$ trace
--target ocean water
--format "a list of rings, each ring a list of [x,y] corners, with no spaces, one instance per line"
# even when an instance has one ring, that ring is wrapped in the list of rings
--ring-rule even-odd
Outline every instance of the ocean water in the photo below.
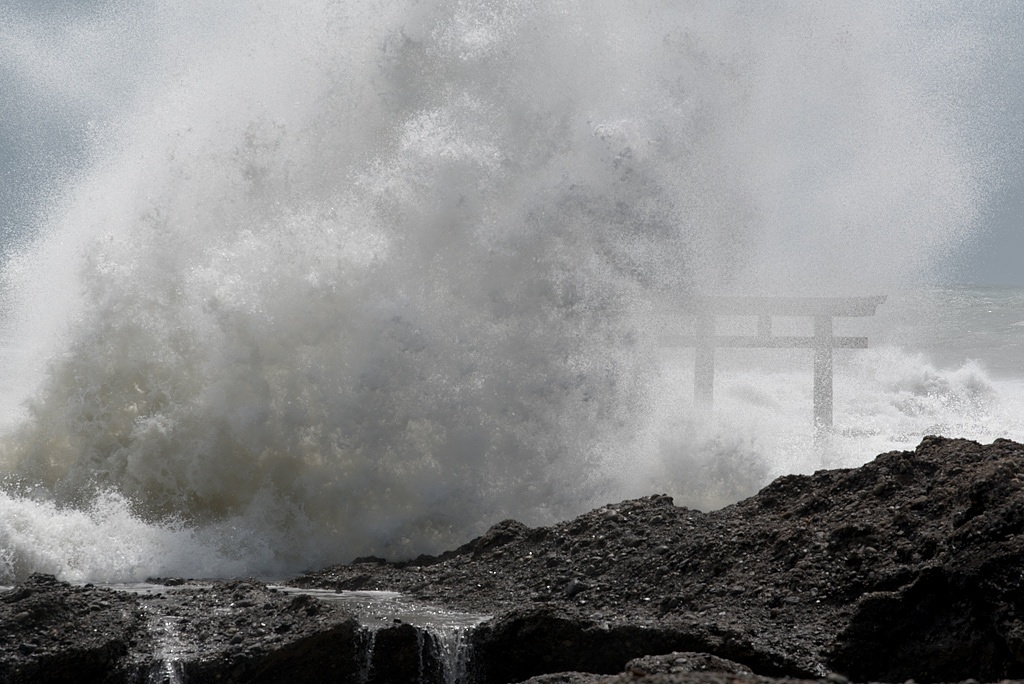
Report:
[[[859,3],[795,6],[583,0],[284,2],[240,7],[207,0],[151,1],[51,15],[8,9],[0,26],[4,73],[32,94],[10,105],[25,120],[43,116],[55,102],[75,111],[77,150],[30,197],[32,209],[4,241],[0,343],[0,584],[38,570],[76,581],[133,582],[152,576],[278,576],[367,554],[399,558],[451,548],[505,517],[543,525],[625,497],[661,492],[704,510],[737,501],[780,474],[859,465],[880,452],[913,447],[925,434],[1024,439],[1024,291],[933,285],[956,280],[952,265],[980,231],[999,167],[979,114],[964,109],[994,48],[953,3],[864,7]],[[835,431],[821,439],[811,430],[811,364],[808,350],[720,350],[716,359],[715,408],[709,416],[693,407],[693,350],[662,347],[664,333],[687,324],[682,309],[695,294],[888,295],[875,317],[836,321],[836,334],[869,336],[870,348],[835,352]],[[777,320],[778,334],[808,334],[806,320]]]

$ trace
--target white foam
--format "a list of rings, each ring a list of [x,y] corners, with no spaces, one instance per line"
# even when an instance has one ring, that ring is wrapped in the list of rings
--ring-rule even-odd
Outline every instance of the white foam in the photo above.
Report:
[[[153,524],[142,521],[119,494],[102,494],[85,508],[59,507],[51,501],[0,493],[0,547],[3,551],[0,578],[9,581],[30,571],[54,574],[65,580],[76,582],[107,581],[120,582],[137,581],[149,576],[201,576],[208,573],[231,576],[245,574],[252,558],[231,558],[201,540],[201,533],[180,524]]]

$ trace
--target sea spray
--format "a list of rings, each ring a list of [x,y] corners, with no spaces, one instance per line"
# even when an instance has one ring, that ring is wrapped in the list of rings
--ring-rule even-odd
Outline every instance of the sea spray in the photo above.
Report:
[[[196,1],[103,8],[87,20],[96,36],[132,36],[124,45],[144,58],[118,60],[127,87],[98,90],[87,156],[70,167],[28,246],[12,249],[3,273],[9,311],[3,361],[7,431],[0,447],[7,515],[0,524],[5,578],[45,568],[66,577],[279,574],[369,553],[403,558],[452,546],[506,517],[542,524],[606,501],[656,489],[707,490],[700,466],[734,452],[717,504],[759,485],[768,474],[820,465],[820,456],[789,428],[806,391],[794,380],[776,397],[755,378],[724,402],[714,425],[695,423],[684,388],[656,343],[665,313],[692,292],[848,294],[919,283],[971,234],[979,199],[980,167],[952,96],[938,108],[934,94],[968,87],[970,59],[986,46],[969,31],[934,34],[943,11],[839,4],[829,8],[593,1],[277,3],[256,7]],[[57,99],[78,86],[82,63],[97,65],[109,41],[82,42],[43,78],[33,70],[35,23],[16,17],[1,30],[25,49],[12,69]],[[82,520],[94,539],[144,546],[120,562],[71,551],[60,520]],[[779,411],[749,413],[744,405],[774,403]],[[687,445],[679,435],[705,435]]]

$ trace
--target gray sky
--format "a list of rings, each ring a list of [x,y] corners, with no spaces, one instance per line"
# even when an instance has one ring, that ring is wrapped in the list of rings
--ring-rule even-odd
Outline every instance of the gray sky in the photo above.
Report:
[[[1008,179],[1006,188],[997,194],[991,203],[989,218],[984,221],[982,234],[978,236],[977,243],[962,258],[963,280],[970,283],[1000,285],[1024,285],[1024,176],[1018,168],[1016,173]]]
[[[990,14],[987,30],[999,44],[977,88],[976,103],[980,110],[987,112],[993,156],[1002,168],[996,175],[1000,184],[992,193],[990,202],[983,209],[984,215],[975,244],[961,256],[964,281],[982,284],[1001,284],[1024,285],[1024,3],[1009,3],[1001,10]]]

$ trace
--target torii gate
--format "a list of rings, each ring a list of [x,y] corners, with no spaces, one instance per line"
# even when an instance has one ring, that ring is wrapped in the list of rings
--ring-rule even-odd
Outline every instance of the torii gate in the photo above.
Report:
[[[694,335],[665,338],[671,346],[690,346],[695,348],[694,395],[697,404],[710,410],[713,401],[714,353],[715,347],[746,348],[809,348],[814,350],[814,377],[813,381],[814,425],[817,430],[832,428],[833,421],[833,348],[868,348],[867,337],[837,337],[833,335],[833,317],[873,317],[878,305],[886,300],[886,296],[840,298],[836,297],[733,297],[709,296],[693,298],[685,309],[695,317]],[[807,316],[813,318],[813,336],[771,336],[771,316]],[[757,335],[724,336],[715,334],[715,316],[758,316]]]

